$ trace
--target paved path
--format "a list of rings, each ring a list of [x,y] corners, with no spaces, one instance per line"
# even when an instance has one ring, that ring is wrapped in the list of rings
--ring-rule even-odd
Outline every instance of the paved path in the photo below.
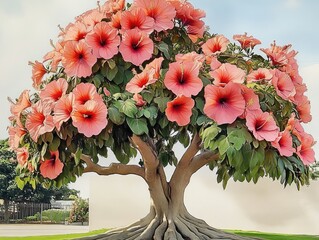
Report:
[[[89,226],[73,225],[65,225],[45,224],[0,224],[0,238],[6,236],[27,236],[48,235],[67,234],[72,233],[84,233],[89,231]]]

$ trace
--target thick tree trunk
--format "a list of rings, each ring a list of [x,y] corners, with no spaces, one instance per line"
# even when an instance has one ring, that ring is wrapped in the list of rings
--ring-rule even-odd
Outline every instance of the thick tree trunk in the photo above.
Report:
[[[185,189],[188,184],[187,180],[176,182],[169,187],[170,188],[168,197],[163,190],[162,183],[159,174],[150,182],[148,182],[151,200],[150,212],[147,216],[135,223],[127,227],[112,230],[106,233],[97,236],[81,238],[87,240],[151,240],[159,240],[201,240],[218,239],[241,240],[247,240],[252,238],[243,237],[221,231],[211,227],[204,221],[193,217],[186,209],[184,202],[184,195]]]
[[[10,219],[9,206],[9,200],[5,199],[4,200],[4,211],[5,209],[4,214],[4,221],[5,223],[9,223]]]
[[[144,164],[144,168],[135,165],[113,164],[108,167],[102,167],[96,164],[87,156],[82,155],[82,159],[87,165],[85,172],[95,172],[101,175],[122,174],[122,175],[133,174],[142,177],[148,185],[150,194],[151,202],[150,212],[147,216],[135,223],[127,227],[112,230],[104,234],[91,237],[81,238],[87,240],[178,240],[205,240],[214,239],[245,240],[252,239],[224,232],[211,227],[202,220],[197,219],[188,213],[184,204],[184,196],[185,190],[190,181],[191,176],[199,169],[211,161],[218,160],[218,154],[211,152],[202,152],[196,155],[199,152],[201,140],[197,134],[194,134],[192,142],[178,163],[170,181],[171,182],[167,182],[163,167],[157,157],[155,149],[151,141],[144,142],[140,137],[134,135],[131,139],[133,145],[138,149],[142,156]]]

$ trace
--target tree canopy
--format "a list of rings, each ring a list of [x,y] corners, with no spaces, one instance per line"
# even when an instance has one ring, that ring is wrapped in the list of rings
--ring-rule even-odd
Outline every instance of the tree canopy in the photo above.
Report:
[[[289,45],[279,46],[275,43],[256,51],[256,46],[262,44],[259,40],[246,34],[233,36],[233,41],[220,34],[210,34],[202,19],[206,15],[203,11],[196,9],[187,1],[162,0],[152,4],[139,0],[127,5],[122,1],[110,1],[82,14],[61,31],[52,51],[46,54],[42,60],[32,63],[34,93],[26,89],[11,106],[10,147],[16,151],[19,164],[19,184],[38,182],[60,186],[76,179],[85,171],[126,174],[131,171],[138,175],[143,175],[146,165],[144,157],[137,166],[129,164],[143,146],[143,142],[151,147],[161,166],[175,165],[179,163],[172,148],[178,141],[185,147],[192,146],[191,139],[199,145],[202,152],[218,154],[218,161],[203,161],[199,167],[208,164],[211,169],[217,169],[217,180],[225,186],[230,177],[237,181],[255,181],[264,176],[279,180],[285,185],[294,183],[298,186],[308,184],[312,171],[311,164],[315,161],[313,147],[315,142],[312,136],[304,131],[302,124],[311,121],[309,100],[305,94],[306,87],[298,71],[298,65],[295,57],[297,53]],[[105,168],[98,166],[99,156],[108,157],[108,151],[113,151],[118,162]]]

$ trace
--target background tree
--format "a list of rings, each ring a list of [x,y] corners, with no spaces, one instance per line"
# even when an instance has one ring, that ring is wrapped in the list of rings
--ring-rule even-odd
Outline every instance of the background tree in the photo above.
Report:
[[[78,191],[73,189],[69,189],[67,186],[63,186],[59,189],[53,186],[48,189],[40,185],[31,180],[31,183],[35,185],[28,184],[22,189],[19,188],[15,180],[17,175],[16,170],[17,165],[16,160],[16,154],[8,149],[8,140],[0,140],[0,199],[3,199],[4,203],[4,208],[5,212],[4,217],[4,221],[7,222],[9,221],[9,214],[8,209],[10,201],[19,202],[49,203],[53,200],[69,200],[70,195],[78,195]]]
[[[311,135],[305,132],[301,124],[311,120],[309,99],[304,95],[306,87],[299,73],[294,51],[290,45],[278,46],[274,43],[256,54],[253,49],[262,42],[246,34],[232,37],[238,44],[232,42],[224,36],[209,33],[202,19],[206,15],[203,11],[196,9],[187,1],[171,0],[137,0],[126,6],[124,1],[109,0],[96,8],[85,12],[61,31],[52,51],[46,54],[42,62],[33,63],[33,85],[37,91],[31,95],[26,89],[12,105],[12,124],[9,128],[11,149],[16,150],[19,163],[19,185],[35,181],[60,187],[86,172],[95,172],[101,175],[136,175],[144,179],[150,191],[151,203],[150,213],[138,222],[126,228],[112,231],[100,237],[107,239],[245,239],[215,229],[189,214],[184,204],[184,192],[193,174],[206,165],[216,170],[218,180],[225,188],[228,180],[255,182],[261,177],[267,176],[285,185],[294,183],[299,187],[308,183],[313,174],[314,152],[312,148],[314,141]],[[100,156],[107,157],[110,149],[118,160],[106,167],[98,164]],[[187,149],[180,159],[176,158],[173,148],[178,142]],[[166,165],[175,165],[175,170],[170,180],[166,178],[165,169]],[[140,158],[139,163],[134,163],[133,158]]]

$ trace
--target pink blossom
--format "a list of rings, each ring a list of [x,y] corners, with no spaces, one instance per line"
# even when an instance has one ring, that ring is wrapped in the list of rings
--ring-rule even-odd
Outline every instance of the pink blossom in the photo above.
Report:
[[[280,132],[278,136],[275,140],[276,141],[271,142],[271,145],[278,150],[280,155],[283,156],[289,157],[292,156],[295,151],[295,149],[293,146],[292,136],[288,130],[284,130],[283,132]]]
[[[202,49],[205,55],[208,56],[215,55],[219,53],[223,52],[227,50],[227,47],[230,42],[229,39],[228,39],[222,35],[218,35],[209,39],[202,45]]]
[[[248,128],[253,134],[256,139],[260,141],[263,140],[269,141],[271,142],[276,140],[279,134],[279,129],[273,117],[267,112],[263,112],[260,110],[261,111],[257,111],[249,112],[246,117],[246,124]]]
[[[178,96],[173,100],[167,103],[167,107],[165,111],[168,120],[173,122],[176,121],[176,123],[180,126],[184,126],[188,124],[189,124],[191,115],[192,115],[192,108],[194,107],[195,103],[193,99],[192,98],[181,95],[179,96]]]
[[[241,69],[234,65],[227,63],[223,63],[219,68],[215,70],[210,72],[211,77],[215,79],[214,80],[213,83],[218,86],[224,86],[228,83],[230,82],[239,83],[243,83],[245,79],[246,74],[244,70]]]
[[[204,113],[210,118],[219,124],[232,123],[236,120],[236,118],[243,114],[245,109],[245,100],[241,92],[240,85],[235,83],[230,82],[223,87],[219,86],[211,85],[207,85],[205,88],[205,100]]]
[[[141,65],[144,61],[149,60],[152,56],[154,47],[154,43],[153,42],[145,32],[142,32],[136,29],[131,29],[133,30],[127,30],[122,36],[122,41],[120,45],[119,50],[122,55],[124,60],[128,62],[130,62],[137,66]]]

